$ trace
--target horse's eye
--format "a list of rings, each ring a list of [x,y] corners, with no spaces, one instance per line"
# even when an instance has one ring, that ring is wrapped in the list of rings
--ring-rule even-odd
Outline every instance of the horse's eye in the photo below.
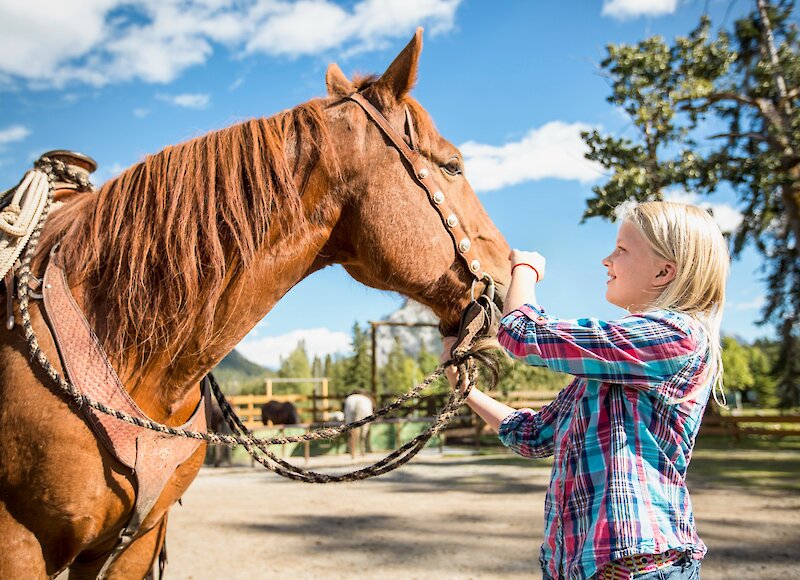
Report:
[[[441,167],[445,170],[444,171],[453,176],[460,175],[463,171],[463,169],[461,161],[458,157],[454,157]]]

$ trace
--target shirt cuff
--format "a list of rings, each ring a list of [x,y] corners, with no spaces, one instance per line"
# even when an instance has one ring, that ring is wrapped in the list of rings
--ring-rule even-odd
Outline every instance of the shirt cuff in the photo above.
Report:
[[[538,325],[543,325],[547,323],[547,316],[543,307],[538,307],[531,304],[523,304],[523,305],[511,312],[501,319],[500,325],[505,328],[509,328],[513,323],[522,314]]]
[[[507,416],[499,425],[498,434],[501,442],[504,446],[511,447],[519,444],[520,436],[520,432],[522,425],[531,420],[536,413],[531,409],[527,408],[523,408],[515,411]]]

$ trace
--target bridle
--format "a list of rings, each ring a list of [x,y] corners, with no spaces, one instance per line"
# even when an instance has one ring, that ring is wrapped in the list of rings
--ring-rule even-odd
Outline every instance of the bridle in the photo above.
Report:
[[[362,93],[356,92],[344,98],[358,104],[389,140],[410,166],[409,172],[426,193],[431,205],[439,215],[446,230],[450,236],[454,245],[456,254],[464,263],[473,279],[471,293],[472,301],[475,302],[475,291],[477,283],[485,281],[482,294],[494,300],[495,286],[492,276],[481,270],[481,263],[466,232],[461,225],[461,221],[437,184],[431,171],[424,161],[424,157],[416,147],[416,139],[412,116],[407,105],[405,109],[411,147],[378,109]]]

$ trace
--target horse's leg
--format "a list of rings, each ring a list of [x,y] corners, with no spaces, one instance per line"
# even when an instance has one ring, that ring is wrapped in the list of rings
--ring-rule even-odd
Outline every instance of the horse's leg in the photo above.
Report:
[[[151,571],[164,544],[166,534],[167,514],[165,514],[161,520],[151,529],[141,536],[133,540],[109,568],[106,577],[110,580],[141,580],[147,578]],[[107,558],[109,551],[103,551],[100,555],[94,554],[84,554],[78,557],[70,568],[69,580],[87,580],[96,578]]]
[[[3,547],[0,551],[0,578],[7,579],[17,578],[36,579],[49,577],[47,570],[40,543],[32,532],[16,520],[7,510],[4,504],[0,502],[0,535]]]
[[[359,437],[358,428],[351,430],[349,437],[348,446],[349,448],[349,452],[353,460],[355,459],[356,451],[359,444]]]

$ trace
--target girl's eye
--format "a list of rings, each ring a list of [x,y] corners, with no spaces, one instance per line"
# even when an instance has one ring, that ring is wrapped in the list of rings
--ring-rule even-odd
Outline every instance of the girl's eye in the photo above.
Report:
[[[441,167],[445,170],[444,171],[453,176],[460,175],[463,171],[461,161],[458,157],[454,157]]]

